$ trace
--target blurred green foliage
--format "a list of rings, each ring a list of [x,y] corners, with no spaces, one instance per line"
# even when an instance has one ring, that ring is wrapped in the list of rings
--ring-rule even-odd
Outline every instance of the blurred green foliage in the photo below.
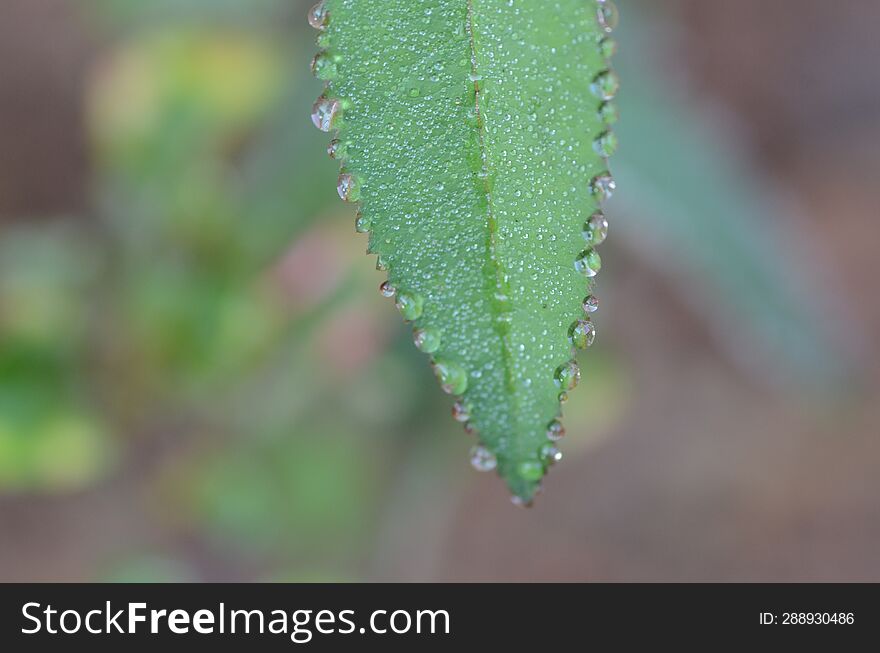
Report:
[[[21,490],[45,488],[61,490],[87,483],[105,468],[113,454],[104,424],[83,395],[89,392],[79,382],[76,370],[86,363],[83,344],[89,337],[85,312],[88,286],[94,282],[97,270],[89,247],[65,224],[40,231],[16,229],[6,233],[0,242],[0,387],[0,486]]]

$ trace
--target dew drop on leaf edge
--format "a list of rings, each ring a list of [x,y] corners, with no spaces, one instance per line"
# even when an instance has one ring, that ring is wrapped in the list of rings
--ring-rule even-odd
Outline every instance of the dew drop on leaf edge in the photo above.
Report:
[[[316,29],[321,30],[325,29],[328,22],[329,14],[324,0],[321,0],[312,6],[307,15],[308,22],[310,26]]]
[[[602,30],[607,33],[611,32],[617,27],[619,20],[619,14],[616,6],[612,0],[598,0],[597,16],[597,20]]]
[[[595,249],[587,249],[579,255],[575,261],[575,269],[588,278],[592,278],[596,276],[601,269],[602,264],[600,255]]]
[[[471,449],[470,456],[470,463],[475,470],[482,472],[488,472],[494,470],[497,465],[497,459],[484,445],[476,445]]]
[[[578,384],[580,380],[580,369],[578,363],[574,360],[570,360],[557,368],[554,377],[558,386],[565,390],[573,390]]]
[[[452,415],[454,420],[461,423],[466,423],[470,418],[470,412],[465,404],[461,401],[456,401],[452,408]]]
[[[619,118],[619,111],[615,103],[608,101],[601,103],[598,112],[598,116],[605,124],[610,125],[615,124]]]
[[[413,335],[414,343],[419,350],[425,353],[434,353],[441,347],[441,338],[439,333],[435,328],[429,327],[414,329]]]
[[[363,215],[362,213],[358,212],[355,219],[355,231],[358,233],[369,233],[372,226],[370,220]]]
[[[327,133],[333,129],[340,107],[339,101],[322,95],[314,104],[311,115],[311,119],[316,128]]]
[[[467,390],[468,380],[467,374],[463,367],[457,363],[443,359],[435,359],[432,364],[435,375],[440,383],[442,389],[447,393],[453,395],[461,395]]]
[[[320,52],[312,59],[311,68],[312,74],[318,79],[326,81],[334,79],[337,75],[337,64],[327,52]]]
[[[598,310],[599,306],[598,298],[590,293],[583,301],[582,305],[584,312],[589,314],[594,313]]]
[[[565,435],[565,429],[561,422],[557,419],[555,419],[548,424],[546,435],[551,442],[556,442],[562,439]]]
[[[585,349],[591,346],[594,342],[596,333],[594,324],[589,319],[579,319],[572,324],[569,330],[569,337],[572,345],[578,349]]]
[[[347,156],[347,144],[339,139],[332,139],[328,146],[327,152],[331,159],[338,160],[344,160]]]
[[[546,465],[551,465],[561,461],[563,456],[560,450],[552,443],[548,442],[539,448],[539,457]]]
[[[600,42],[600,51],[602,55],[606,60],[612,58],[617,52],[618,46],[616,40],[610,37],[605,37]]]
[[[349,173],[341,173],[338,178],[337,187],[338,196],[344,201],[350,203],[359,201],[360,197],[360,186],[356,177]]]
[[[606,69],[598,74],[593,80],[590,87],[593,94],[602,100],[609,101],[615,97],[619,89],[619,79],[614,71],[610,69]]]
[[[390,298],[394,296],[397,292],[395,287],[388,280],[379,285],[379,291],[382,296],[386,298]]]
[[[592,194],[600,201],[608,200],[612,197],[616,189],[616,183],[612,176],[607,172],[603,172],[593,178],[590,183],[590,189]]]
[[[609,225],[606,217],[601,211],[597,211],[591,216],[585,224],[582,234],[584,239],[590,247],[594,247],[602,244],[607,239]]]
[[[415,293],[403,292],[397,292],[396,305],[402,316],[407,321],[412,321],[416,320],[422,316],[424,308],[424,299],[419,295]]]
[[[616,135],[612,130],[607,130],[601,134],[595,139],[593,144],[594,150],[598,155],[607,158],[612,156],[617,151],[618,145],[618,140]]]

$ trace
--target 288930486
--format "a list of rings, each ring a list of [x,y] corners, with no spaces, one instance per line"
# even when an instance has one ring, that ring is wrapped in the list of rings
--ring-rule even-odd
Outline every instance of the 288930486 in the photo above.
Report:
[[[778,614],[770,612],[761,612],[759,618],[760,625],[850,625],[854,624],[854,612],[783,612]]]

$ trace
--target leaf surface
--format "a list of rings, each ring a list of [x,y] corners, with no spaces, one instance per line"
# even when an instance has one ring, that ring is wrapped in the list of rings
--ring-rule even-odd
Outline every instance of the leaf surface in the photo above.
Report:
[[[594,330],[582,306],[601,263],[594,248],[605,236],[599,203],[614,188],[605,161],[616,143],[609,129],[616,78],[608,69],[613,8],[608,3],[579,0],[540,2],[528,0],[326,0],[311,11],[309,21],[321,30],[314,71],[329,83],[312,116],[317,127],[338,133],[330,151],[340,161],[339,196],[359,204],[357,230],[370,233],[369,248],[389,275],[382,292],[393,297],[405,319],[412,322],[416,344],[427,353],[443,389],[459,398],[454,413],[480,439],[471,459],[477,469],[497,469],[518,501],[530,502],[547,468],[558,456],[553,443],[561,434],[560,399],[580,378],[572,349],[591,343]]]

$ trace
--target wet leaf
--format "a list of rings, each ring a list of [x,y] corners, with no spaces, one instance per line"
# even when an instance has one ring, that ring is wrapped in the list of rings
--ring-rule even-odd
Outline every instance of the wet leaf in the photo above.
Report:
[[[442,389],[460,398],[459,410],[480,442],[471,456],[477,468],[498,470],[519,502],[530,502],[549,464],[544,454],[549,436],[559,436],[560,394],[572,389],[581,375],[573,358],[574,345],[593,341],[582,304],[602,263],[594,247],[605,238],[600,203],[615,189],[605,161],[617,145],[609,126],[616,113],[610,104],[619,84],[607,61],[614,48],[608,36],[617,18],[611,2],[564,0],[551,4],[520,0],[433,0],[414,4],[406,0],[326,0],[310,11],[309,22],[320,31],[313,71],[329,85],[315,105],[312,120],[318,128],[334,134],[330,152],[342,165],[337,188],[342,199],[359,204],[358,231],[369,232],[369,247],[389,276],[382,293],[393,298],[404,319],[413,323],[415,341],[428,354]]]

